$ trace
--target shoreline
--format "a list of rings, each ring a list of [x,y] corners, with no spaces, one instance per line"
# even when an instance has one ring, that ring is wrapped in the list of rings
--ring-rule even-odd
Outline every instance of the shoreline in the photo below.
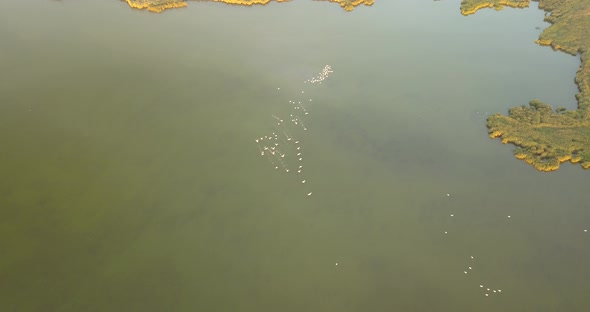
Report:
[[[568,162],[581,165],[582,169],[590,169],[590,21],[587,17],[590,13],[590,0],[571,0],[565,6],[562,0],[539,0],[539,9],[543,9],[547,14],[543,20],[551,24],[542,31],[535,43],[541,46],[549,46],[555,51],[560,51],[581,58],[581,64],[575,76],[575,82],[579,91],[576,95],[578,105],[576,110],[567,110],[561,106],[555,109],[539,100],[531,100],[528,106],[524,105],[510,108],[507,115],[495,114],[487,118],[488,133],[490,138],[500,138],[503,144],[511,144],[516,146],[514,153],[516,158],[524,161],[538,170],[547,172],[558,170],[561,163]],[[462,15],[474,14],[478,9],[494,7],[498,10],[505,6],[522,8],[529,5],[531,0],[514,1],[498,0],[464,0],[461,4]]]
[[[465,16],[471,15],[482,9],[487,8],[493,8],[497,11],[503,10],[504,6],[515,8],[528,8],[531,2],[527,0],[514,1],[508,0],[501,0],[497,1],[489,0],[482,0],[479,4],[475,3],[471,4],[473,2],[467,1],[462,1],[461,6],[461,14]],[[474,7],[468,8],[464,7],[468,4],[470,4]]]

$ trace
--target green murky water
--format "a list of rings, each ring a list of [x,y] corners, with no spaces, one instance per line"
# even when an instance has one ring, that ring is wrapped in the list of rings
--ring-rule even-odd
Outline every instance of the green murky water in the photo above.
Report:
[[[590,248],[589,173],[566,163],[557,173],[540,173],[511,156],[512,147],[487,138],[485,116],[537,98],[558,106],[576,107],[574,77],[580,59],[534,45],[544,13],[536,9],[495,11],[487,9],[467,18],[459,14],[459,1],[384,1],[346,13],[332,3],[301,1],[250,8],[192,1],[187,8],[158,15],[132,10],[120,1],[6,1],[0,13],[0,311],[566,311],[589,310]],[[276,169],[260,152],[254,139],[281,131],[272,115],[287,119],[293,113],[304,121],[307,131],[287,120],[289,135],[299,140],[303,161],[294,158],[294,142],[280,142],[290,151],[283,165],[293,168],[304,166],[301,174]],[[328,64],[335,71],[321,84],[303,83],[320,72]],[[287,101],[306,100],[307,116]]]

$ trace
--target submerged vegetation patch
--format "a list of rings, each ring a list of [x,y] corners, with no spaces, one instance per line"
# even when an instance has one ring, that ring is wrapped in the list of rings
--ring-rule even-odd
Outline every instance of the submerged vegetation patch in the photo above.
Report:
[[[189,0],[122,0],[128,3],[130,7],[138,9],[145,9],[151,12],[160,13],[167,9],[186,7]],[[222,2],[228,4],[249,6],[256,5],[265,5],[271,2],[287,2],[291,0],[196,0],[199,1]],[[323,1],[339,3],[341,7],[347,11],[352,11],[356,6],[363,5],[371,6],[374,2],[374,0],[315,0],[318,1]]]
[[[502,142],[516,145],[515,156],[542,171],[556,171],[562,162],[580,163],[583,168],[590,169],[590,0],[539,0],[539,7],[549,13],[544,20],[553,24],[543,31],[536,42],[541,45],[551,46],[554,50],[581,56],[582,64],[575,77],[579,92],[576,96],[578,103],[577,110],[567,110],[560,106],[554,111],[551,106],[538,100],[532,100],[529,105],[510,108],[508,116],[497,114],[488,117],[487,124],[491,138],[501,138]],[[521,7],[528,6],[530,0],[464,0],[461,4],[461,12],[465,15],[472,14],[482,8],[492,8],[500,9],[504,6]]]

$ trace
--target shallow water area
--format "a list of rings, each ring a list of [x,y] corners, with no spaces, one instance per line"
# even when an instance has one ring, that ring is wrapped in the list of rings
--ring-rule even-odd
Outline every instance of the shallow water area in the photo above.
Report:
[[[590,271],[586,264],[590,258],[589,172],[566,163],[555,173],[540,173],[512,156],[512,147],[487,138],[485,116],[537,98],[555,106],[575,107],[574,76],[580,60],[534,44],[544,15],[535,5],[527,9],[483,10],[472,16],[460,16],[459,1],[378,1],[371,7],[361,6],[348,14],[329,2],[301,1],[249,7],[194,1],[186,8],[155,14],[133,10],[120,1],[42,1],[34,3],[7,0],[0,14],[0,185],[0,305],[0,311],[548,311],[587,311]],[[276,141],[285,157],[260,153]],[[307,81],[320,75],[327,64],[332,72],[320,84]],[[278,132],[270,145],[255,141]]]

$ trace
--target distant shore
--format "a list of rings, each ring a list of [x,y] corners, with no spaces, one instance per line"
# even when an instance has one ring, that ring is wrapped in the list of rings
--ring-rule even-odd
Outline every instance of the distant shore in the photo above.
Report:
[[[130,7],[137,9],[145,10],[156,13],[160,13],[168,9],[179,8],[186,7],[189,0],[122,0],[127,2]],[[256,5],[265,5],[271,2],[288,2],[291,0],[198,0],[201,1],[220,2],[228,4],[249,6]],[[345,11],[351,11],[357,6],[361,5],[372,6],[375,0],[314,0],[317,1],[324,1],[338,3]]]

